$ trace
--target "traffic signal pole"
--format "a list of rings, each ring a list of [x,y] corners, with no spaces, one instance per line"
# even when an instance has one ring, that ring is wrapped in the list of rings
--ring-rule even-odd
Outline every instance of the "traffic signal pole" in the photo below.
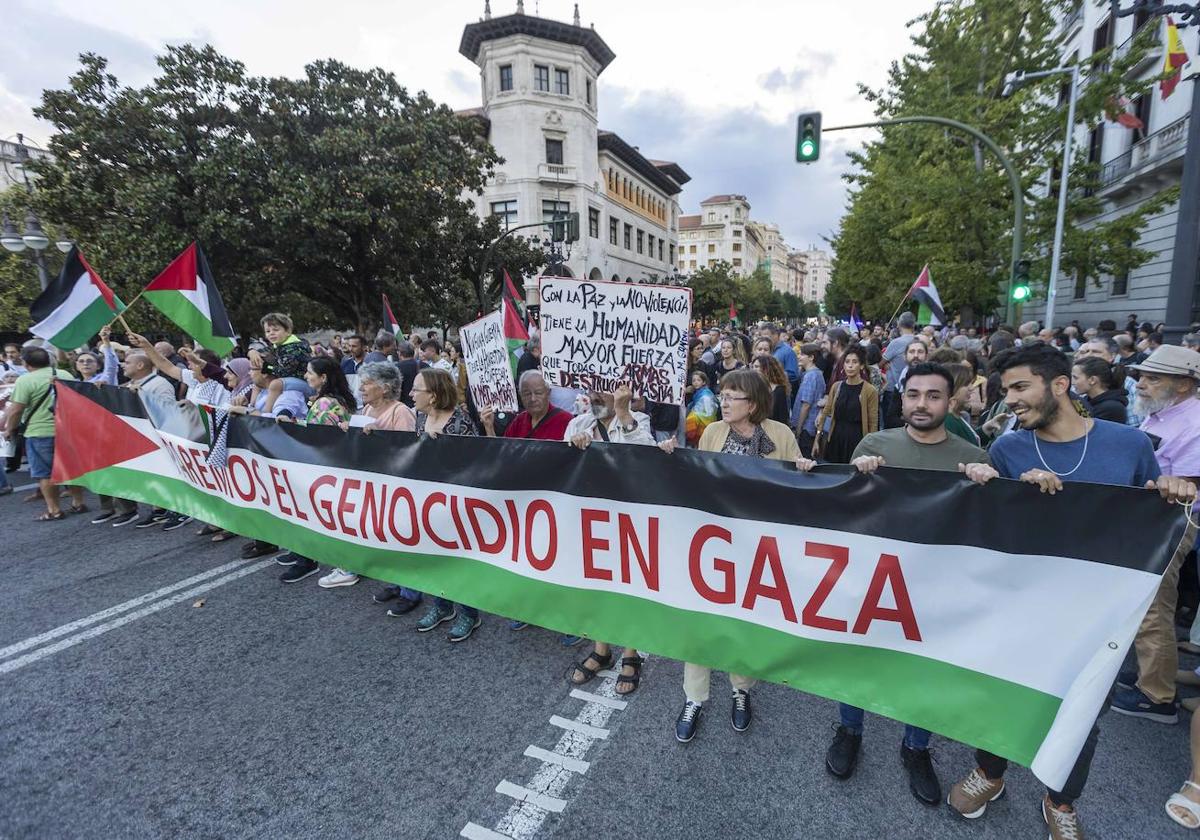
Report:
[[[1008,177],[1013,197],[1013,223],[1012,246],[1009,276],[1007,287],[1005,317],[1006,322],[1011,324],[1014,311],[1013,291],[1015,278],[1023,247],[1024,198],[1020,177],[1008,157],[993,140],[974,127],[952,119],[933,116],[911,116],[873,122],[824,128],[825,132],[914,123],[929,123],[951,127],[969,134],[979,140],[998,158]]]

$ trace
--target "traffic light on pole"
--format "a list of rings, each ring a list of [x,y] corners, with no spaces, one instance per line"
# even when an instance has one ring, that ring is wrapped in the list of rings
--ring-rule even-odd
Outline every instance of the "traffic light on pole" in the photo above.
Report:
[[[799,115],[797,123],[797,137],[796,158],[798,162],[806,163],[815,161],[819,158],[821,135],[821,112],[810,112]]]
[[[1028,300],[1031,294],[1029,282],[1029,271],[1030,265],[1028,260],[1022,260],[1017,263],[1014,278],[1011,295],[1013,300],[1019,303]]]

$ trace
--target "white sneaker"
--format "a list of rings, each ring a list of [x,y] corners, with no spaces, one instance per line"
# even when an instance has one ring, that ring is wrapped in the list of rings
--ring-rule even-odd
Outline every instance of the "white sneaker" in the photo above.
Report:
[[[350,573],[340,568],[335,568],[328,574],[319,578],[318,585],[323,588],[330,588],[353,585],[359,581],[359,575]]]

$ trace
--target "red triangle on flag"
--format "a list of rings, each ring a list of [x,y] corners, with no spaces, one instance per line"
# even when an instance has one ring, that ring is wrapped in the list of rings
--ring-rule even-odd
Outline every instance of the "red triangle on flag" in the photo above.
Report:
[[[197,289],[198,275],[196,253],[196,243],[194,242],[182,252],[143,290],[144,292],[165,291],[193,291]]]
[[[119,464],[159,450],[158,445],[102,406],[69,386],[57,385],[55,406],[56,434],[52,479],[56,483],[67,482],[93,471]]]

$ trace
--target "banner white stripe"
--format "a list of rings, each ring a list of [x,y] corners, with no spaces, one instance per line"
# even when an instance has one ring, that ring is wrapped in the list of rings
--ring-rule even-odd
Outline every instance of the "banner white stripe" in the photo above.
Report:
[[[31,327],[31,332],[43,338],[51,338],[64,330],[90,305],[102,296],[99,289],[93,284],[85,270],[76,281],[68,297],[43,320]]]

